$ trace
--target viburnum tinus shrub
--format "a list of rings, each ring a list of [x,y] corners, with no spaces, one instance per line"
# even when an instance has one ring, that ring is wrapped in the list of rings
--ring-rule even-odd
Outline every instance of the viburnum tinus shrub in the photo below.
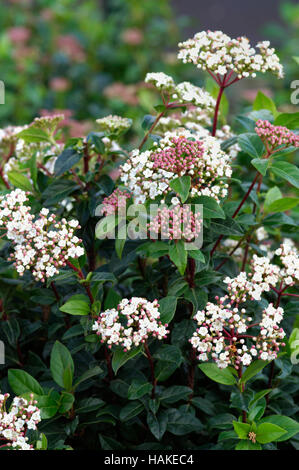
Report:
[[[298,390],[298,321],[296,317],[299,293],[298,229],[299,171],[297,167],[298,113],[279,113],[274,102],[259,92],[251,110],[220,126],[221,100],[227,87],[260,73],[271,73],[280,78],[284,72],[277,56],[267,41],[252,47],[246,38],[232,39],[221,32],[208,31],[180,44],[179,60],[192,63],[212,76],[220,90],[216,101],[208,92],[187,82],[177,83],[165,73],[149,73],[145,80],[160,95],[153,114],[143,119],[144,138],[132,150],[132,139],[125,139],[132,122],[126,117],[110,115],[95,122],[94,130],[85,137],[64,141],[60,128],[62,116],[36,118],[29,126],[2,128],[0,136],[2,189],[0,199],[1,261],[0,267],[1,315],[0,343],[4,353],[1,369],[0,437],[2,448],[97,449],[283,449],[298,446],[297,406],[294,399]],[[26,419],[19,426],[7,401],[8,394],[17,396],[10,405],[26,409]]]

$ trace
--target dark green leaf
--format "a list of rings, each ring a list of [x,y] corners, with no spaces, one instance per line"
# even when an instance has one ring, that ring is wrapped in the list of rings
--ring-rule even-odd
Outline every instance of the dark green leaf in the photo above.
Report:
[[[181,200],[182,204],[183,203],[187,200],[191,185],[191,177],[187,175],[183,175],[185,176],[179,177],[177,178],[171,181],[170,180],[169,186],[180,196]]]
[[[50,365],[52,376],[55,382],[63,388],[66,388],[66,390],[70,390],[72,385],[72,380],[74,372],[74,365],[72,357],[68,350],[63,344],[58,341],[56,341],[51,352]]]
[[[71,169],[74,165],[80,161],[83,156],[83,154],[82,153],[78,153],[75,149],[70,148],[66,148],[57,158],[55,162],[54,171],[54,172],[56,176],[60,176],[67,171]]]
[[[160,321],[161,319],[162,324],[169,324],[173,318],[175,314],[177,303],[177,298],[174,296],[168,296],[159,300]]]
[[[229,367],[222,369],[220,369],[216,364],[212,363],[202,363],[204,364],[199,364],[198,366],[203,373],[208,377],[213,380],[219,383],[226,385],[235,385],[236,383],[236,379],[231,371]]]
[[[37,381],[31,375],[24,371],[19,369],[9,369],[8,372],[8,378],[9,384],[12,389],[16,395],[22,395],[26,393],[33,393],[39,395],[43,395],[43,391],[41,387]]]

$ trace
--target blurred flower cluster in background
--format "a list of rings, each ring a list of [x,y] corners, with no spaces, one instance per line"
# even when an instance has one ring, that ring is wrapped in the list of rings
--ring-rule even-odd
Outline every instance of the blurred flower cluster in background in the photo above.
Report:
[[[207,10],[202,9],[201,16],[191,18],[191,4],[189,18],[181,13],[183,5],[171,0],[149,0],[142,2],[135,0],[88,0],[83,2],[70,0],[4,0],[0,20],[0,78],[6,86],[5,105],[0,107],[1,126],[13,123],[24,124],[37,115],[45,115],[50,110],[64,112],[71,137],[80,137],[93,127],[90,122],[111,112],[135,119],[150,110],[156,95],[149,85],[143,83],[147,71],[164,71],[179,80],[192,80],[199,86],[205,85],[212,95],[218,92],[212,80],[204,80],[202,72],[179,63],[176,59],[176,43],[186,37],[185,28],[196,23],[196,30],[201,30],[201,22],[206,20]],[[275,92],[277,104],[284,103],[283,111],[292,111],[290,83],[297,78],[298,60],[296,47],[299,28],[299,5],[282,1],[278,6],[278,22],[266,23],[258,33],[262,38],[267,37],[280,51],[280,59],[286,70],[285,80],[263,84],[263,79],[239,84],[230,100],[235,111],[242,105],[251,105],[259,89],[269,96]],[[224,102],[222,113],[223,118],[229,113],[228,103]]]
[[[0,108],[0,119],[4,125],[13,122],[24,123],[29,121],[43,110],[67,110],[66,116],[73,121],[73,134],[84,134],[85,129],[74,120],[92,119],[106,115],[110,111],[121,114],[125,113],[131,117],[137,104],[147,106],[148,96],[147,91],[142,82],[148,70],[158,70],[163,69],[173,73],[181,65],[176,63],[175,56],[169,50],[161,51],[161,43],[175,47],[180,37],[179,30],[181,21],[175,20],[169,0],[139,2],[138,0],[80,1],[66,0],[6,0],[1,8],[0,27],[0,46],[1,80],[6,84],[6,105]]]

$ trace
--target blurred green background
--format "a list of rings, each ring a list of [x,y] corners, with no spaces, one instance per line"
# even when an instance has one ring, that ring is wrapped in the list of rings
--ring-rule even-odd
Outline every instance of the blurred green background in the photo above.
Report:
[[[165,71],[180,80],[191,80],[198,85],[203,85],[205,77],[193,67],[184,65],[176,61],[177,42],[186,38],[203,29],[221,29],[230,35],[241,34],[248,35],[254,44],[258,39],[270,39],[277,48],[287,74],[284,80],[273,80],[267,75],[256,80],[244,80],[233,89],[232,108],[251,103],[258,88],[273,97],[282,110],[290,110],[290,83],[298,77],[298,63],[294,57],[298,56],[299,5],[295,3],[273,0],[262,2],[265,8],[259,8],[260,2],[248,2],[246,11],[232,6],[233,1],[167,0],[87,0],[83,2],[74,0],[3,0],[0,19],[0,78],[6,86],[5,105],[0,106],[0,127],[10,124],[22,124],[30,122],[33,117],[49,110],[63,110],[71,124],[73,136],[84,134],[87,125],[85,121],[92,120],[112,112],[134,118],[152,110],[153,96],[142,80],[148,71]]]

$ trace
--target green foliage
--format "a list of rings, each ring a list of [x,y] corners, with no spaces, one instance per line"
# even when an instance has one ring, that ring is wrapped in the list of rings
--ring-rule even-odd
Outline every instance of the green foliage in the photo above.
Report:
[[[1,196],[16,187],[26,191],[34,220],[38,218],[42,208],[48,208],[58,221],[76,219],[79,223],[76,234],[85,253],[78,258],[71,258],[52,276],[37,283],[29,269],[19,276],[10,258],[13,248],[12,238],[0,236],[0,340],[5,346],[5,364],[0,364],[0,392],[35,400],[41,411],[42,420],[33,438],[37,449],[169,450],[186,449],[254,450],[299,448],[299,434],[297,396],[299,339],[298,306],[298,283],[286,286],[278,299],[276,286],[269,286],[261,300],[246,299],[244,316],[252,318],[252,337],[259,337],[262,311],[271,303],[284,309],[283,327],[287,335],[275,361],[262,361],[259,352],[251,362],[220,364],[215,361],[214,350],[208,351],[208,360],[198,360],[199,351],[193,350],[190,340],[198,327],[194,318],[207,304],[228,295],[234,309],[238,303],[225,279],[247,271],[249,280],[252,257],[272,255],[286,237],[298,245],[299,199],[298,153],[294,147],[282,148],[271,154],[255,131],[256,121],[262,118],[298,131],[298,112],[283,112],[283,88],[271,98],[259,91],[252,105],[239,109],[236,119],[229,115],[228,94],[221,100],[218,130],[228,120],[232,126],[232,134],[221,139],[221,150],[234,155],[231,160],[232,176],[222,176],[229,194],[212,198],[205,185],[203,195],[194,196],[192,190],[199,181],[183,173],[168,178],[169,192],[156,197],[153,203],[170,203],[174,196],[193,207],[202,204],[203,246],[188,249],[186,240],[115,238],[109,236],[121,228],[123,220],[113,213],[99,220],[98,209],[116,189],[127,190],[124,182],[119,179],[119,168],[153,125],[159,113],[184,121],[187,108],[180,105],[167,109],[165,94],[159,102],[157,93],[141,83],[146,73],[153,70],[171,72],[182,81],[197,73],[185,66],[168,63],[161,58],[177,34],[168,0],[142,2],[114,0],[109,7],[95,1],[77,2],[71,9],[69,0],[62,0],[51,5],[52,18],[47,18],[41,2],[37,2],[35,15],[42,13],[37,27],[32,27],[32,7],[18,6],[18,22],[31,30],[27,46],[37,46],[36,58],[29,56],[22,62],[23,74],[15,73],[21,61],[14,53],[7,29],[14,16],[10,5],[1,16],[0,57],[4,76],[0,78],[8,83],[8,106],[0,109],[2,120],[20,125],[34,117],[41,108],[72,109],[75,118],[67,118],[59,130],[38,127],[36,121],[19,133],[27,158],[21,158],[1,140],[0,157],[13,163],[4,180],[0,164]],[[167,324],[167,338],[149,334],[146,341],[126,348],[96,334],[93,327],[100,314],[108,309],[113,316],[121,300],[142,297],[159,303],[160,327]],[[126,136],[113,130],[98,131],[95,119],[112,113],[135,118]],[[226,350],[233,361],[239,353],[234,347],[233,334],[240,335],[230,328],[218,331],[226,337]],[[158,127],[152,130],[142,149],[153,150],[164,132]],[[71,35],[76,45],[74,58],[64,48],[65,35]],[[210,115],[201,111],[204,132],[211,132]],[[55,79],[63,75],[67,89],[55,91]],[[243,340],[237,348],[249,346],[251,333],[243,330]],[[86,131],[72,132],[77,118],[83,121]],[[218,87],[208,79],[207,86],[213,96],[217,97]],[[54,217],[47,231],[56,230]],[[283,269],[275,254],[270,259]],[[132,222],[132,215],[127,215],[126,223]],[[57,259],[51,244],[51,257]],[[149,224],[150,215],[142,220]]]

